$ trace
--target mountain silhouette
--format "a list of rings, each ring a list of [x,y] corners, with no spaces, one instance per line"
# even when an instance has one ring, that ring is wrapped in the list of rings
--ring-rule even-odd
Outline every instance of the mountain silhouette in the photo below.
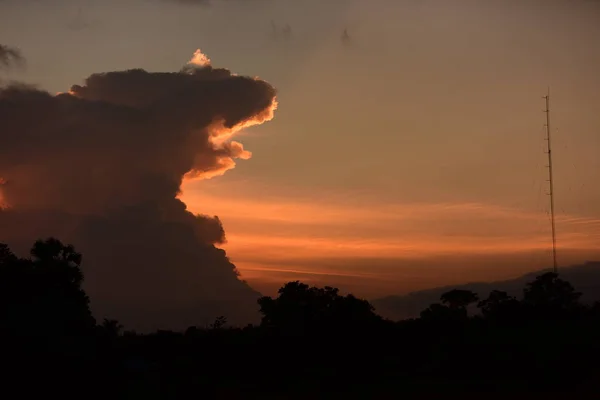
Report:
[[[394,295],[376,299],[371,302],[380,316],[394,320],[418,318],[421,311],[427,308],[430,304],[439,302],[440,295],[453,289],[469,290],[478,294],[480,298],[486,298],[492,290],[501,290],[520,299],[522,295],[522,290],[526,283],[532,281],[537,276],[551,269],[545,269],[526,274],[514,279],[491,282],[474,282],[458,285],[440,287],[413,292],[406,295]],[[600,261],[589,261],[584,264],[560,268],[559,273],[562,278],[570,281],[577,290],[582,293],[582,302],[589,303],[600,300]]]

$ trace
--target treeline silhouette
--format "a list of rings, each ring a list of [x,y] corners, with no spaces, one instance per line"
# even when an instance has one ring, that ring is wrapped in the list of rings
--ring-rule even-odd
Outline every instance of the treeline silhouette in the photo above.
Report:
[[[29,259],[16,257],[6,245],[0,244],[0,327],[2,348],[2,387],[7,394],[12,386],[23,397],[37,395],[85,398],[179,398],[191,396],[203,398],[337,398],[341,396],[364,398],[433,398],[475,395],[485,398],[566,395],[597,399],[599,371],[600,304],[584,305],[579,300],[580,294],[569,283],[553,273],[542,274],[524,287],[522,299],[495,290],[485,300],[469,290],[452,290],[442,295],[439,302],[422,311],[420,318],[392,322],[378,316],[369,302],[350,295],[341,295],[337,289],[311,287],[299,282],[289,282],[280,289],[276,298],[264,297],[258,299],[262,320],[258,326],[228,327],[226,317],[220,316],[208,327],[189,327],[185,332],[159,331],[148,335],[125,330],[116,320],[95,321],[90,310],[89,300],[82,287],[81,254],[54,238],[34,243]]]

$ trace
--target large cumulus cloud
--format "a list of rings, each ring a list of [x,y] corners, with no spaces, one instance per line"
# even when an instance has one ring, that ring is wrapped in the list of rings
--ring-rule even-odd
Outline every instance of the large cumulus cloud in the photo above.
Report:
[[[239,323],[250,322],[255,317],[257,293],[238,279],[235,267],[216,245],[226,240],[219,218],[191,214],[177,197],[183,177],[201,179],[219,175],[235,165],[235,158],[250,158],[250,153],[230,137],[239,129],[270,120],[276,107],[275,89],[264,81],[235,75],[224,69],[213,68],[207,58],[197,51],[192,63],[176,73],[151,73],[139,70],[94,74],[65,93],[54,95],[24,85],[5,87],[0,92],[0,199],[4,209],[0,213],[0,241],[6,241],[23,251],[35,238],[53,235],[72,243],[83,253],[87,288],[97,315],[119,318],[127,325],[143,329],[163,327],[177,328],[207,322],[222,314]]]

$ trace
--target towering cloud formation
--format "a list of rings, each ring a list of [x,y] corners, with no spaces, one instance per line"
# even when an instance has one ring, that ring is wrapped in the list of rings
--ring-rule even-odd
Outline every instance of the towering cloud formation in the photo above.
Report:
[[[0,44],[0,68],[5,67],[10,67],[14,65],[20,65],[24,62],[24,58],[19,49],[5,45]]]
[[[141,70],[94,74],[68,92],[54,96],[27,86],[11,86],[0,90],[0,200],[5,208],[0,213],[0,239],[24,250],[34,239],[51,235],[72,243],[83,253],[87,288],[97,315],[119,318],[127,325],[142,329],[162,327],[178,328],[206,322],[225,314],[232,322],[245,323],[255,318],[257,293],[238,279],[235,267],[215,245],[226,241],[219,218],[191,214],[177,197],[183,178],[210,178],[234,167],[236,158],[249,158],[251,154],[229,138],[239,129],[270,120],[277,105],[275,89],[264,81],[235,75],[225,69],[212,68],[207,57],[197,52],[191,62],[178,73],[151,73]]]

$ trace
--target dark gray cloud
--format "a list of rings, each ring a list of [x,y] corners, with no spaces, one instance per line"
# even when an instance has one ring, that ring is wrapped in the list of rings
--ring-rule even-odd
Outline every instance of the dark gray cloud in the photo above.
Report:
[[[188,65],[177,73],[151,73],[139,70],[94,74],[65,94],[54,95],[24,85],[4,87],[0,92],[0,198],[6,207],[0,214],[0,238],[23,252],[36,238],[54,236],[74,244],[83,254],[87,288],[98,316],[108,315],[140,329],[162,327],[178,328],[206,322],[225,314],[234,322],[247,323],[255,318],[257,293],[238,278],[235,267],[216,245],[225,241],[224,230],[218,218],[191,214],[177,197],[184,175],[211,177],[223,173],[235,165],[234,159],[250,157],[241,145],[226,138],[236,129],[270,120],[276,104],[274,88],[264,81],[232,74],[207,65]]]
[[[20,50],[14,47],[9,46],[0,44],[0,69],[4,67],[8,67],[21,66],[24,64],[25,60]]]

